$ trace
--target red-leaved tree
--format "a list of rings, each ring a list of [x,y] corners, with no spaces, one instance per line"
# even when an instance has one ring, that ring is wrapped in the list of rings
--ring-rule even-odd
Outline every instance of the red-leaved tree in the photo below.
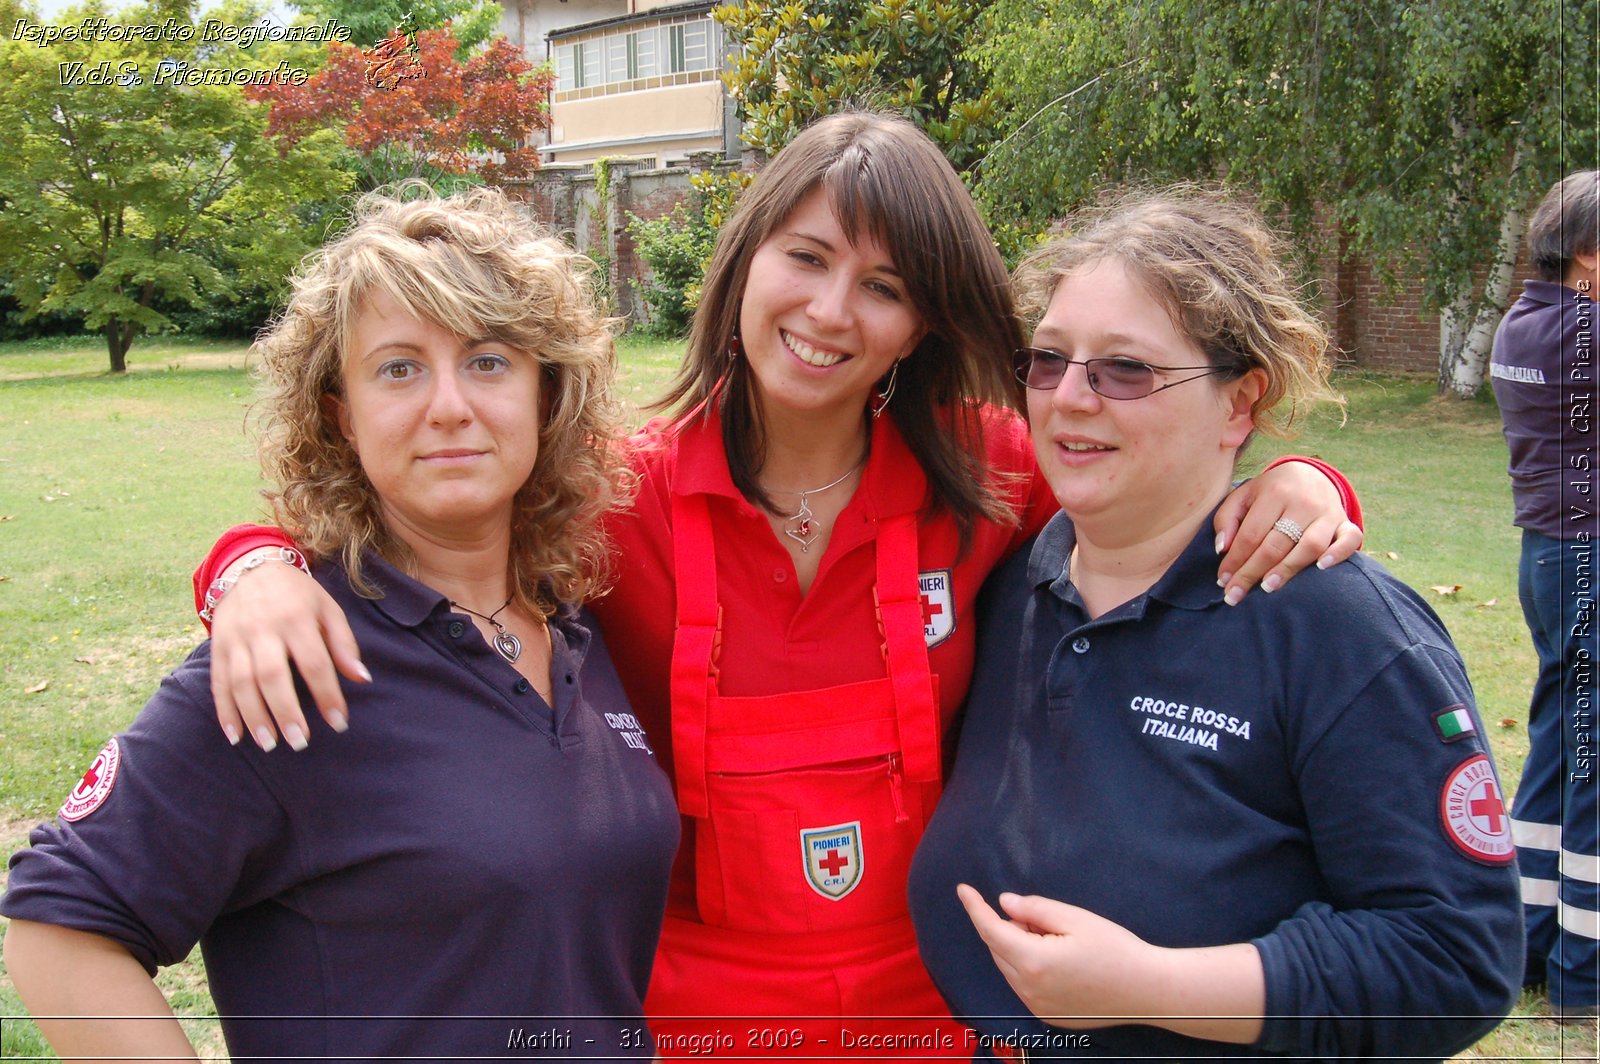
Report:
[[[278,84],[250,88],[253,97],[270,103],[270,130],[290,144],[320,129],[343,127],[346,145],[362,158],[364,184],[375,185],[432,170],[444,174],[475,175],[489,181],[526,175],[538,166],[538,150],[525,144],[532,133],[549,127],[548,101],[554,74],[546,67],[534,67],[504,37],[497,37],[462,61],[455,56],[459,43],[449,25],[415,34],[415,50],[397,55],[398,34],[370,50],[330,41],[326,64],[302,85]]]

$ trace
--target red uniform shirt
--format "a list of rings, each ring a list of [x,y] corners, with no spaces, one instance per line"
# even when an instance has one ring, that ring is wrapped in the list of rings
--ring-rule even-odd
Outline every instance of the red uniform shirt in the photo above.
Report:
[[[874,540],[880,519],[921,510],[927,503],[927,479],[891,419],[876,421],[871,451],[858,489],[837,519],[812,588],[802,596],[792,562],[763,513],[743,497],[732,482],[718,420],[696,421],[675,431],[656,423],[631,441],[640,484],[633,506],[610,524],[618,577],[614,591],[590,605],[609,636],[616,665],[637,714],[669,773],[673,768],[668,680],[675,626],[671,493],[706,493],[717,542],[718,599],[723,611],[717,685],[725,696],[756,696],[822,688],[885,676],[885,666],[874,600]],[[949,723],[965,696],[973,665],[974,631],[970,618],[978,591],[989,573],[1041,527],[1059,508],[1037,471],[1026,426],[1014,414],[992,409],[984,417],[987,468],[1013,477],[1004,493],[1024,514],[1017,527],[979,521],[969,550],[958,561],[959,535],[955,520],[944,512],[920,521],[918,570],[923,576],[925,633],[944,724]],[[692,846],[684,845],[675,871],[669,913],[694,919]]]

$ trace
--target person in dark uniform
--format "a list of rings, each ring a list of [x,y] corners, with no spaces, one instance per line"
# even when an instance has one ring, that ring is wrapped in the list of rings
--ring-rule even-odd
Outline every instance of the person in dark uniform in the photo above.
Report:
[[[601,519],[621,494],[611,340],[575,257],[493,191],[449,199],[367,197],[351,230],[324,250],[299,280],[291,305],[258,345],[268,386],[261,453],[276,517],[317,565],[316,578],[359,632],[374,679],[349,695],[359,718],[318,727],[325,736],[301,756],[225,738],[215,727],[207,644],[170,675],[126,733],[111,738],[61,810],[11,862],[4,956],[20,995],[62,1056],[193,1057],[152,976],[200,944],[230,1053],[246,1059],[364,1059],[511,1055],[649,1057],[654,1050],[641,1015],[679,829],[672,793],[582,602],[605,580]]]
[[[1516,797],[1512,831],[1520,853],[1528,948],[1527,984],[1546,984],[1552,1012],[1563,1018],[1594,1017],[1600,1000],[1600,783],[1595,774],[1596,674],[1600,643],[1594,623],[1594,554],[1600,534],[1594,491],[1597,455],[1594,410],[1597,377],[1595,285],[1600,282],[1600,170],[1571,173],[1550,190],[1530,220],[1528,244],[1537,279],[1525,281],[1524,292],[1500,324],[1491,356],[1491,378],[1508,442],[1516,525],[1522,529],[1518,593],[1539,663],[1528,715],[1529,751]]]
[[[1240,449],[1285,406],[1290,421],[1304,401],[1328,394],[1325,332],[1298,304],[1259,217],[1217,196],[1178,193],[1134,198],[1035,254],[1021,276],[1043,319],[1018,361],[1036,454],[1063,512],[984,589],[977,661],[954,771],[913,864],[909,890],[920,949],[938,986],[984,1056],[1442,1058],[1470,1044],[1498,1022],[1516,997],[1523,959],[1517,876],[1505,802],[1460,658],[1433,611],[1368,557],[1316,573],[1229,610],[1209,568],[1209,517],[1228,490]]]

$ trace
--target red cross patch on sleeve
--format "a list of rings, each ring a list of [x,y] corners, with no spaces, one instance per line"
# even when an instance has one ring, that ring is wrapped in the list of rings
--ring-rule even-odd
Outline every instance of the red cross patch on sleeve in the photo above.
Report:
[[[67,798],[58,814],[60,820],[69,822],[80,820],[99,808],[111,793],[120,762],[120,751],[117,741],[114,736],[106,743],[80,781]]]
[[[1509,864],[1514,858],[1515,852],[1511,836],[1510,819],[1493,765],[1487,755],[1480,753],[1462,763],[1447,776],[1441,792],[1440,811],[1447,836],[1463,854],[1475,860],[1494,865]]]

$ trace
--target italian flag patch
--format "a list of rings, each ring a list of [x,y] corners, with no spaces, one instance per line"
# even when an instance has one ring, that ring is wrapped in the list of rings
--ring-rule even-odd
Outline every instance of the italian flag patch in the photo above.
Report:
[[[1433,719],[1435,727],[1442,741],[1448,743],[1454,742],[1475,734],[1475,726],[1471,716],[1464,704],[1455,704],[1434,714]]]

